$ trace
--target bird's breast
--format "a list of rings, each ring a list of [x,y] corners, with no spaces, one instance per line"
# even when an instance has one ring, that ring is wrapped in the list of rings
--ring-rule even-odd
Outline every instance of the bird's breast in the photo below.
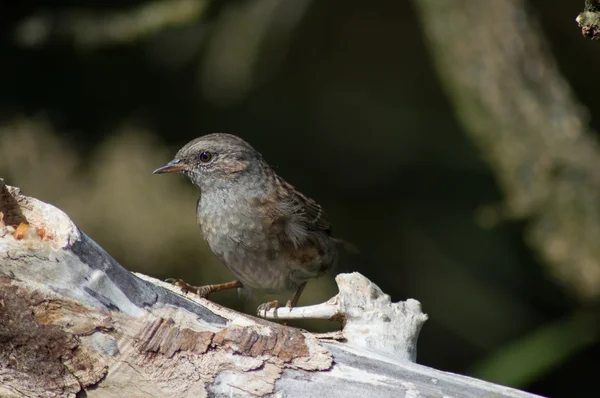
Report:
[[[318,247],[307,246],[299,249],[286,244],[280,235],[283,231],[274,229],[270,219],[262,213],[257,211],[252,201],[235,201],[221,198],[217,201],[214,197],[203,204],[205,198],[199,199],[197,215],[204,237],[212,251],[237,278],[247,287],[270,291],[293,290],[302,282],[321,273],[324,263],[332,261],[324,258]]]
[[[229,250],[234,249],[238,242],[246,242],[248,248],[256,246],[257,250],[264,240],[263,226],[259,217],[252,213],[251,209],[243,203],[238,203],[228,200],[223,200],[218,203],[214,201],[210,201],[206,203],[201,199],[198,205],[197,217],[204,237],[215,254],[220,255]]]

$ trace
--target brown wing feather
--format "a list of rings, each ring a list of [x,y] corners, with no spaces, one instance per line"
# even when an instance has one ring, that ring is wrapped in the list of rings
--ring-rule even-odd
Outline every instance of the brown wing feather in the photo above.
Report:
[[[307,229],[312,230],[322,230],[331,236],[331,226],[327,214],[317,202],[301,193],[293,186],[280,178],[279,181],[283,188],[282,192],[285,192],[287,196],[284,200],[290,201],[294,212],[299,216],[299,220],[304,224]]]

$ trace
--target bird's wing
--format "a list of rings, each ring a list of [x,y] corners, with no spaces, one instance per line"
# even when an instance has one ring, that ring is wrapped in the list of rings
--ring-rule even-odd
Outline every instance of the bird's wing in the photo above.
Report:
[[[297,217],[292,217],[292,221],[300,222],[307,230],[321,230],[331,236],[331,225],[327,215],[323,209],[317,202],[301,193],[293,186],[282,179],[279,180],[282,187],[283,196],[281,200],[288,208],[291,213]]]
[[[294,201],[300,204],[302,209],[304,212],[304,222],[311,228],[323,231],[330,235],[331,233],[331,225],[327,214],[317,202],[297,191],[294,191]]]
[[[277,183],[280,189],[275,190],[277,196],[270,198],[266,197],[256,198],[254,205],[259,207],[264,217],[263,221],[267,230],[280,242],[285,245],[290,244],[298,249],[311,239],[315,232],[322,232],[331,237],[331,226],[326,214],[319,204],[297,191],[294,187],[277,176]]]
[[[292,208],[296,208],[296,214],[299,215],[299,220],[295,220],[294,217],[288,219],[288,235],[294,235],[294,221],[299,222],[305,226],[305,230],[321,230],[331,237],[332,241],[343,246],[349,253],[358,254],[360,251],[357,246],[341,238],[334,238],[332,235],[332,228],[328,216],[321,206],[317,202],[301,193],[288,183],[283,181],[286,186],[286,191],[291,193]]]

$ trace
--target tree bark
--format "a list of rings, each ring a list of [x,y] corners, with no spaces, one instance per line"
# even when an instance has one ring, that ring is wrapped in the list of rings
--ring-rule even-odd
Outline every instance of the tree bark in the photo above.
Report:
[[[340,293],[325,304],[270,312],[268,317],[283,318],[316,316],[340,320],[345,327],[338,333],[319,335],[236,312],[201,298],[185,295],[175,287],[152,278],[127,271],[72,223],[67,215],[52,206],[21,194],[17,188],[7,187],[0,178],[0,397],[134,397],[271,396],[302,397],[310,396],[385,397],[412,396],[434,397],[447,396],[474,397],[489,395],[508,397],[533,397],[517,390],[415,364],[417,337],[426,318],[416,300],[394,303],[375,285],[358,273],[337,276]]]
[[[580,299],[592,301],[600,297],[600,164],[600,148],[588,125],[584,108],[576,99],[559,71],[533,15],[529,13],[523,0],[498,0],[494,1],[460,0],[451,1],[419,0],[414,3],[419,12],[432,57],[450,100],[466,131],[489,164],[505,194],[506,202],[499,210],[499,218],[508,217],[528,220],[527,240],[545,262],[554,277]],[[495,217],[488,211],[488,221]]]

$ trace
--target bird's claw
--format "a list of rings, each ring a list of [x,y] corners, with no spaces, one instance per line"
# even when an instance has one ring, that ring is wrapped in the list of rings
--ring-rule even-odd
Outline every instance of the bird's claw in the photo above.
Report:
[[[276,300],[270,302],[264,303],[258,306],[257,311],[257,315],[259,316],[266,317],[267,310],[268,311],[272,309],[276,309],[280,307],[279,302]]]
[[[194,286],[189,284],[181,279],[172,278],[168,278],[164,281],[182,289],[184,292],[193,293],[197,295],[202,298],[207,298],[212,291],[210,286]]]
[[[165,282],[173,285],[178,287],[187,292],[193,292],[193,286],[190,285],[181,279],[173,278],[168,278],[164,280],[166,281]]]

